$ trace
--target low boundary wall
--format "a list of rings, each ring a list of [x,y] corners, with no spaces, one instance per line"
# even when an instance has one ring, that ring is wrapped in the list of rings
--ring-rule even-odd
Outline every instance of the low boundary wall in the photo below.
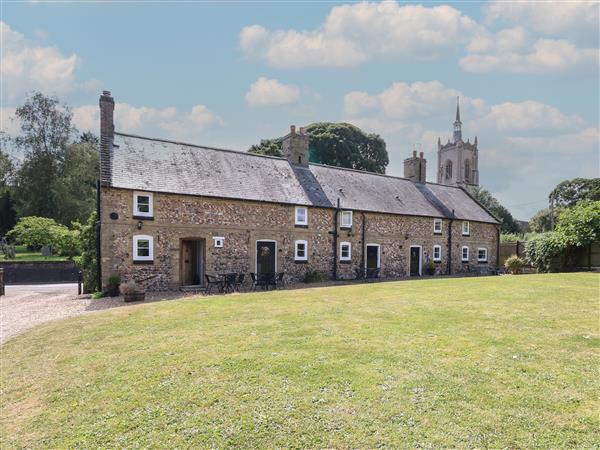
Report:
[[[79,268],[73,261],[41,261],[39,262],[0,262],[0,268],[4,269],[4,281],[6,285],[17,284],[32,284],[55,283],[74,283],[78,281]]]

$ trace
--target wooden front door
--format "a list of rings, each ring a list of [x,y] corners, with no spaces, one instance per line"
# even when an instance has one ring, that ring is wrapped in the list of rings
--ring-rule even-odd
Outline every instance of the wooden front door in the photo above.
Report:
[[[367,256],[366,261],[367,269],[370,270],[379,268],[379,246],[375,245],[367,245]]]
[[[276,268],[276,243],[272,241],[257,241],[256,246],[256,273],[262,274],[275,273],[277,269]]]
[[[182,257],[181,270],[181,279],[182,285],[202,285],[204,281],[204,239],[182,240],[181,259]]]
[[[421,256],[421,247],[410,247],[410,276],[420,276]]]

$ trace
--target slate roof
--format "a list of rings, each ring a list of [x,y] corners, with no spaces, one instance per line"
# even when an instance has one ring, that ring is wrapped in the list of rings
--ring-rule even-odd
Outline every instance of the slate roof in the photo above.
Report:
[[[429,183],[419,184],[402,178],[316,164],[311,164],[307,167],[292,165],[285,159],[229,150],[219,149],[118,133],[116,132],[111,160],[112,178],[109,185],[117,188],[271,202],[333,208],[339,197],[341,207],[354,210],[409,215],[436,217],[451,217],[453,209],[457,219],[494,223],[498,221],[460,188]]]

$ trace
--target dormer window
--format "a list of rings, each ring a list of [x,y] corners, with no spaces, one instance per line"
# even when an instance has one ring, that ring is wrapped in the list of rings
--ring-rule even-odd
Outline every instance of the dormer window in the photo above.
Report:
[[[463,221],[462,224],[462,235],[465,236],[469,236],[470,234],[470,225],[468,221]]]
[[[348,228],[346,229],[352,228],[352,218],[353,214],[352,211],[342,211],[341,214],[341,220],[340,227],[343,228]]]
[[[300,207],[300,206],[295,208],[295,225],[297,226],[304,227],[308,226],[308,212],[307,207]]]
[[[153,218],[153,194],[145,192],[134,192],[133,213],[133,218]]]
[[[442,219],[434,219],[434,234],[442,234]]]

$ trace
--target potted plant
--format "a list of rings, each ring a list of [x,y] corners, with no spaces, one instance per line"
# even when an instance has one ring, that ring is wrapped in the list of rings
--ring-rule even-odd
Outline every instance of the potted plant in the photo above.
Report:
[[[121,286],[121,291],[124,297],[124,301],[126,302],[145,301],[145,293],[137,284],[134,280],[131,280]]]
[[[119,275],[117,274],[111,274],[108,279],[106,295],[110,297],[115,297],[119,295],[119,288],[121,283],[121,279]]]
[[[425,263],[425,268],[427,275],[434,275],[436,270],[436,266],[434,262],[431,260],[430,260]]]

